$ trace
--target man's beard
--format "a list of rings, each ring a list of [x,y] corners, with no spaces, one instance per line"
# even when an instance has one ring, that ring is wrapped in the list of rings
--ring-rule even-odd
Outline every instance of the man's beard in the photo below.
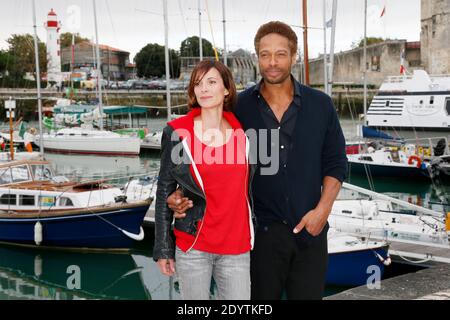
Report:
[[[265,73],[263,71],[261,74],[265,82],[269,83],[270,84],[280,84],[284,82],[284,81],[290,77],[290,71],[285,74],[283,73],[280,78],[274,79],[270,79],[267,77],[265,77]]]

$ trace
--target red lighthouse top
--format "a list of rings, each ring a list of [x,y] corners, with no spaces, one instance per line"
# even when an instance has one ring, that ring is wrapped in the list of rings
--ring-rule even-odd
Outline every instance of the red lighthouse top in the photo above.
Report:
[[[48,16],[56,16],[56,14],[53,10],[53,7],[50,12],[49,11]]]

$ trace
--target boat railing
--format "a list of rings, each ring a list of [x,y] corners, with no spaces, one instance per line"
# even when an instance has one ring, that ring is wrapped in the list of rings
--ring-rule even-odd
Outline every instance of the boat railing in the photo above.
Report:
[[[450,150],[448,141],[448,137],[444,136],[439,136],[435,137],[417,138],[405,139],[404,142],[407,143],[413,143],[420,146],[422,141],[424,142],[428,142],[426,147],[430,148],[431,152],[431,156],[435,156],[434,152],[434,148],[437,141],[444,139],[445,143],[444,155],[450,155]]]
[[[417,212],[417,215],[425,215],[435,217],[439,219],[443,218],[444,214],[443,213],[410,203],[406,201],[402,200],[383,194],[378,193],[367,189],[361,188],[361,187],[344,182],[342,186],[343,189],[350,190],[354,192],[360,193],[367,196],[371,199],[375,199],[388,201],[401,207]]]

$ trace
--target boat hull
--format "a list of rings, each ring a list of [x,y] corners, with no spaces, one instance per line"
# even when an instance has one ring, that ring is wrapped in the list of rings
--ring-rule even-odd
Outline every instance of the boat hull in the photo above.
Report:
[[[134,156],[139,155],[140,149],[140,140],[136,138],[131,138],[123,137],[110,139],[112,138],[103,137],[99,138],[95,137],[87,139],[80,138],[74,137],[76,138],[58,137],[59,136],[49,137],[44,136],[43,143],[45,151],[59,153],[84,154],[109,155],[119,155]],[[35,139],[35,143],[39,145],[39,139]]]
[[[134,234],[139,235],[142,223],[149,206],[150,202],[142,202],[138,205],[130,205],[122,207],[116,206],[95,211],[85,210],[81,213],[45,214],[39,218],[35,214],[8,214],[12,217],[5,217],[4,213],[0,219],[0,241],[17,244],[30,245],[35,245],[35,224],[39,221],[42,226],[42,241],[41,246],[58,247],[88,248],[109,249],[122,249],[131,247],[136,242],[117,228],[120,228]]]
[[[380,281],[383,275],[385,267],[375,253],[375,252],[385,259],[388,254],[388,246],[383,246],[378,248],[355,251],[334,253],[329,254],[329,260],[328,269],[326,277],[326,285],[347,286],[358,286],[367,284],[369,277],[374,274],[373,266],[379,270]],[[370,280],[369,283],[373,283]]]
[[[403,177],[407,176],[410,180],[412,178],[425,180],[430,178],[428,170],[423,169],[411,166],[412,167],[400,166],[393,166],[373,164],[364,163],[360,163],[349,161],[348,164],[348,170],[349,174],[359,174],[366,175],[368,171],[371,176],[390,177]]]

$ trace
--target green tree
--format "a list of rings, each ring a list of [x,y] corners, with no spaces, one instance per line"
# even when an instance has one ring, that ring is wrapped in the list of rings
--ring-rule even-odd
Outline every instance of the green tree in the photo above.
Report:
[[[138,77],[162,77],[165,73],[165,47],[158,44],[154,43],[152,44],[148,44],[140,50],[134,58],[134,62],[136,63],[137,73]],[[175,78],[179,77],[179,59],[178,55],[176,51],[172,49],[169,50],[170,68],[170,72],[171,78]]]
[[[12,58],[9,53],[10,52],[6,51],[0,50],[0,74],[4,74],[10,67],[11,61],[12,63]]]
[[[27,72],[35,73],[35,61],[34,40],[32,35],[28,34],[20,35],[14,34],[6,41],[9,45],[8,53],[12,58],[10,62],[8,70],[11,77],[18,79],[22,78]],[[38,39],[39,59],[40,72],[46,72],[47,63],[46,50],[45,44]]]
[[[378,43],[391,40],[392,39],[384,39],[380,37],[367,37],[367,46]],[[364,45],[364,38],[361,38],[361,39],[354,42],[351,44],[352,49],[358,48],[362,48]]]
[[[187,38],[181,42],[180,52],[180,56],[183,57],[197,57],[200,55],[199,52],[199,37],[196,36],[192,36]],[[207,40],[203,38],[202,41],[203,56],[206,57],[214,57],[215,55],[212,44]]]
[[[72,33],[66,32],[67,33],[62,33],[60,37],[60,42],[61,48],[67,47],[71,46],[72,42]],[[87,38],[81,37],[77,32],[75,35],[75,44],[77,44],[83,42],[88,42],[91,41]]]

